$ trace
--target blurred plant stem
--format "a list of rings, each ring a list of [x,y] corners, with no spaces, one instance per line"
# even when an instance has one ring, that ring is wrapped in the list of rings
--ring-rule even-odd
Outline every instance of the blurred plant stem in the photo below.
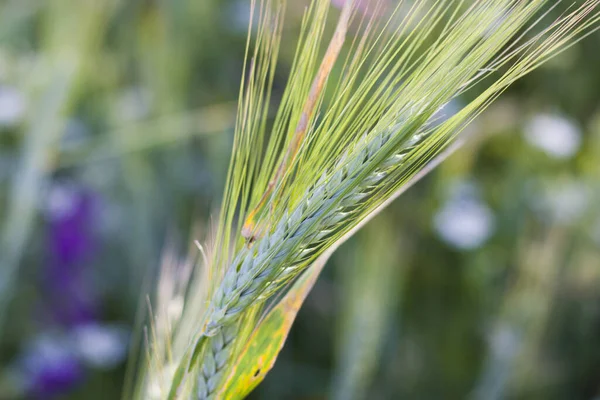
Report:
[[[561,269],[565,258],[567,241],[564,230],[553,228],[541,239],[533,239],[531,234],[524,236],[518,252],[518,268],[514,282],[507,292],[499,311],[498,317],[492,325],[489,339],[489,352],[481,378],[475,390],[472,398],[476,400],[502,399],[509,395],[512,388],[524,387],[533,382],[539,382],[541,377],[553,367],[541,359],[541,342],[546,328],[556,290],[561,280]]]
[[[87,65],[87,56],[92,52],[108,25],[106,21],[115,3],[114,1],[81,0],[74,3],[68,0],[57,0],[45,3],[44,26],[41,34],[40,53],[24,85],[27,89],[30,100],[31,109],[24,134],[21,157],[9,189],[10,194],[6,213],[7,217],[1,229],[0,240],[0,335],[3,329],[7,309],[11,299],[18,268],[21,262],[35,215],[53,149],[64,130],[66,118],[71,101],[75,93],[76,85]],[[58,18],[62,15],[77,15],[77,18]]]
[[[100,138],[73,152],[61,153],[55,168],[64,168],[77,165],[105,161],[112,158],[119,158],[128,154],[146,150],[187,139],[193,136],[200,136],[221,133],[233,127],[235,115],[235,103],[225,103],[178,114],[127,123],[112,131],[100,136]]]
[[[338,304],[342,304],[337,363],[331,398],[340,400],[365,399],[374,376],[381,356],[386,333],[395,322],[393,317],[400,293],[399,287],[401,267],[398,261],[403,260],[402,247],[395,233],[395,227],[391,221],[380,217],[371,223],[359,237],[363,239],[358,246],[348,253],[341,272],[343,284],[342,291],[342,298]]]

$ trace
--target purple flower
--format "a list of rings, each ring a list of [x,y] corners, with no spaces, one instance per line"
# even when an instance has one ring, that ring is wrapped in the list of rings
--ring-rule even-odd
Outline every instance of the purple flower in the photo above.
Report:
[[[70,326],[91,322],[96,319],[97,313],[96,301],[89,278],[89,266],[95,252],[95,238],[93,232],[93,227],[97,198],[93,192],[72,183],[60,183],[54,185],[51,189],[48,197],[46,211],[48,226],[48,250],[50,256],[44,272],[43,291],[47,297],[46,306],[44,311],[53,316],[54,321],[64,326]]]
[[[80,325],[65,331],[50,331],[39,334],[31,340],[27,342],[23,351],[13,368],[13,376],[20,395],[28,399],[53,399],[65,394],[84,381],[87,368],[102,369],[110,369],[120,364],[126,358],[129,335],[129,330],[124,326],[115,324],[109,325],[93,323],[86,325]]]
[[[93,248],[91,233],[91,226],[94,204],[94,197],[91,191],[76,187],[74,184],[57,184],[51,189],[48,200],[47,214],[50,231],[50,249],[55,263],[70,266],[80,264],[88,260]]]
[[[71,349],[69,340],[65,337],[50,335],[40,335],[29,345],[21,360],[21,372],[27,382],[27,397],[38,399],[52,399],[76,386],[83,379],[84,369],[76,355]]]
[[[33,395],[40,399],[52,398],[56,395],[63,393],[73,388],[83,377],[83,370],[78,360],[74,358],[66,358],[55,363],[47,365],[44,369],[40,370],[35,378],[33,389]]]

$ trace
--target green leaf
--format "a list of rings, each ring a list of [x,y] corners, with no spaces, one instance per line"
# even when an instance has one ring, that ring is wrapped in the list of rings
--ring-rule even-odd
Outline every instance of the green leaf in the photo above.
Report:
[[[292,325],[301,306],[317,279],[329,256],[328,254],[316,261],[294,284],[278,304],[273,308],[262,318],[242,349],[224,385],[220,398],[235,399],[241,399],[248,395],[264,378],[273,366],[278,355],[284,344]]]

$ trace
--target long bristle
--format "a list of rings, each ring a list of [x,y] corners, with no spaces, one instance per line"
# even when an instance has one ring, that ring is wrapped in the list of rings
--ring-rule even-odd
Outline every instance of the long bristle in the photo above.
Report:
[[[275,114],[270,111],[272,86],[283,30],[285,0],[253,0],[249,29],[254,36],[247,44],[233,149],[224,196],[214,238],[206,253],[200,245],[204,264],[200,278],[205,285],[189,286],[202,294],[185,295],[187,301],[180,328],[166,324],[168,336],[179,335],[176,344],[165,347],[172,365],[178,366],[168,393],[190,390],[199,399],[216,398],[239,345],[251,329],[262,304],[331,247],[389,201],[391,197],[427,169],[452,147],[461,131],[511,84],[598,27],[598,0],[588,0],[536,33],[532,33],[545,23],[547,0],[500,0],[399,2],[386,19],[377,11],[359,16],[355,1],[349,0],[342,10],[332,35],[329,29],[331,13],[329,0],[312,0],[303,17],[289,78]],[[442,121],[438,113],[446,104],[476,87],[480,91],[460,111]]]

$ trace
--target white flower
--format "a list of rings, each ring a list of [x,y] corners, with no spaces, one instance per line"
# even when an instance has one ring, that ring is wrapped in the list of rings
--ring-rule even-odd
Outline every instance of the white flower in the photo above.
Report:
[[[79,197],[77,189],[73,184],[67,183],[57,183],[52,185],[49,187],[49,191],[45,199],[44,210],[46,215],[49,219],[56,220],[64,219],[70,217],[76,211]]]
[[[558,159],[564,159],[569,158],[575,155],[581,146],[581,133],[578,127],[571,121],[559,115],[547,114],[540,114],[532,118],[525,126],[524,132],[526,140],[532,145],[540,149],[549,155]]]
[[[458,249],[469,250],[479,247],[486,241],[487,241],[493,232],[495,223],[493,212],[474,194],[475,188],[469,185],[464,185],[456,190],[456,191],[434,217],[434,226],[441,239]]]
[[[17,124],[22,118],[26,109],[26,103],[23,94],[15,88],[5,86],[0,88],[0,126],[11,126]]]
[[[74,345],[80,358],[88,364],[100,368],[111,368],[119,364],[125,358],[127,350],[128,332],[124,327],[107,325],[93,324],[93,323],[78,327],[73,331]]]

